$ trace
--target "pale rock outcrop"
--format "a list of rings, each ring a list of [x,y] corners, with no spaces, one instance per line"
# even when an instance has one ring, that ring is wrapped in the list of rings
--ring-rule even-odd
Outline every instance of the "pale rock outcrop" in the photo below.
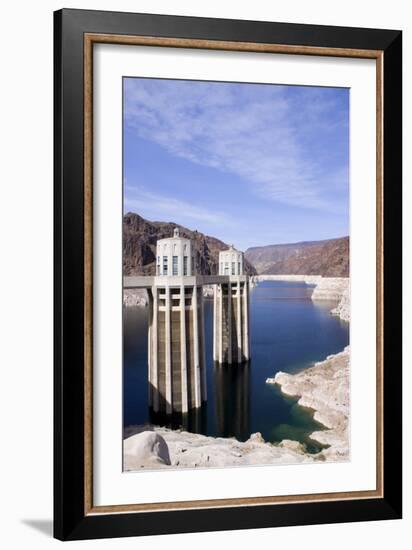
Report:
[[[274,383],[280,385],[282,392],[287,395],[300,397],[298,404],[315,410],[314,419],[324,425],[328,430],[313,432],[310,437],[315,440],[330,447],[321,452],[324,458],[328,460],[346,460],[349,456],[349,412],[350,350],[349,346],[336,355],[328,356],[324,361],[316,363],[314,366],[294,375],[281,372],[277,373],[274,378],[268,378],[266,383]]]
[[[213,285],[203,285],[202,289],[203,297],[208,298],[212,298],[214,295],[214,289]]]
[[[164,438],[160,434],[153,431],[143,431],[124,441],[124,457],[125,469],[136,469],[143,467],[153,467],[157,468],[170,465],[171,463],[168,446]],[[126,462],[128,467],[126,468]]]
[[[339,316],[343,320],[349,322],[350,320],[350,287],[348,286],[343,293],[340,301],[336,308],[332,309],[331,314]]]
[[[344,293],[348,289],[349,285],[349,278],[321,278],[317,283],[312,295],[312,300],[338,300],[340,301]]]
[[[123,289],[123,305],[126,307],[146,307],[148,304],[147,292],[146,289]]]

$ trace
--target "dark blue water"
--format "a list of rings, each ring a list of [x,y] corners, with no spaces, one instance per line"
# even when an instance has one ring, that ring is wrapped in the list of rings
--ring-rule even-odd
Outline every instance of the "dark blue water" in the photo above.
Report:
[[[297,399],[284,397],[277,386],[266,383],[266,379],[279,371],[294,373],[329,355],[341,351],[349,342],[349,325],[329,313],[335,302],[311,302],[312,289],[303,283],[273,281],[261,283],[251,291],[250,304],[251,361],[246,365],[218,366],[213,364],[212,354],[213,338],[212,330],[213,300],[205,300],[205,329],[208,401],[201,413],[190,418],[189,430],[213,436],[234,437],[245,441],[253,432],[261,432],[265,440],[275,442],[286,438],[296,440],[306,444],[310,452],[317,452],[321,447],[307,437],[312,432],[322,428],[313,418],[313,411],[297,406]],[[150,421],[147,396],[147,308],[125,308],[124,323],[124,427]]]

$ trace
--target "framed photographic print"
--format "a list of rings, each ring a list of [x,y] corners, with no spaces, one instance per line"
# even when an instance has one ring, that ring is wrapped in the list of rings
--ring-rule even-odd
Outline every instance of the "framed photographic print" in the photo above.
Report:
[[[55,12],[55,536],[61,540],[401,518],[401,150],[401,31],[397,31],[75,10]]]

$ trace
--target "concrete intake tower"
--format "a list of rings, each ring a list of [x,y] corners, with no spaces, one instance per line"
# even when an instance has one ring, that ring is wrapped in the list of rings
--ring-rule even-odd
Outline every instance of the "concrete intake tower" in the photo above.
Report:
[[[249,278],[244,272],[244,254],[232,247],[219,253],[218,275],[201,275],[196,274],[194,245],[191,240],[180,236],[179,229],[175,228],[173,237],[158,240],[156,246],[156,276],[130,276],[124,278],[124,288],[146,288],[149,301],[148,332],[148,365],[149,405],[153,412],[163,415],[186,414],[192,410],[200,409],[203,402],[207,401],[204,320],[204,307],[203,286],[213,287],[213,357],[215,364],[236,365],[250,360],[249,320]]]
[[[206,386],[203,299],[202,287],[195,273],[194,251],[190,240],[180,237],[179,231],[176,227],[173,237],[159,240],[156,249],[156,272],[149,296],[150,306],[148,340],[149,402],[154,411],[167,414],[176,413],[187,413],[190,409],[199,408],[206,399]]]
[[[235,250],[232,245],[231,249],[219,252],[219,274],[224,282],[214,285],[213,345],[213,355],[214,361],[220,364],[240,364],[250,359],[249,320],[249,287],[248,278],[244,273],[244,260],[242,252]]]

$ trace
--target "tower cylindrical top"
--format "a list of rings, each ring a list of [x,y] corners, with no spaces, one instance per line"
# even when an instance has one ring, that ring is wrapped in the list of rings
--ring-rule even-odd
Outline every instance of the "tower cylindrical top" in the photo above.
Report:
[[[244,275],[244,256],[243,252],[236,250],[232,244],[228,250],[220,251],[219,254],[219,275]]]
[[[158,240],[156,246],[156,276],[191,276],[195,274],[194,246],[191,240],[180,236],[180,231],[177,226],[173,231],[173,237]]]

